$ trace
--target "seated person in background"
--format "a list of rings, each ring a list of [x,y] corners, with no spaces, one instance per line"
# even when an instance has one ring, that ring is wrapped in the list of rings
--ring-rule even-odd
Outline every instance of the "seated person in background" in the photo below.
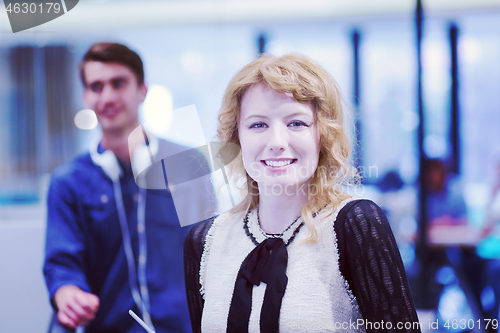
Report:
[[[229,83],[218,118],[218,137],[221,142],[241,146],[241,154],[231,167],[235,181],[245,180],[248,197],[231,211],[193,227],[185,242],[185,280],[193,332],[374,332],[381,329],[385,332],[420,332],[419,323],[397,245],[385,215],[376,204],[368,200],[356,200],[342,191],[341,185],[345,178],[350,152],[349,141],[343,127],[344,109],[338,87],[327,72],[305,56],[292,54],[280,57],[265,55],[245,66]],[[226,153],[223,147],[220,151],[223,160]]]
[[[425,184],[427,188],[427,216],[430,224],[449,225],[463,225],[467,224],[467,213],[464,199],[458,176],[448,171],[445,165],[441,160],[435,159],[430,159],[425,162],[424,177]]]

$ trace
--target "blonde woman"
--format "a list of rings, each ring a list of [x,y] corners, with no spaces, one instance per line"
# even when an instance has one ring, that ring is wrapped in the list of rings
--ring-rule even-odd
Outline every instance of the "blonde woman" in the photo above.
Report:
[[[245,179],[248,195],[242,203],[229,212],[193,227],[185,242],[185,280],[193,332],[331,332],[420,331],[417,317],[401,258],[387,219],[381,209],[372,201],[356,200],[342,191],[341,185],[348,169],[349,142],[343,127],[345,113],[338,87],[326,71],[305,56],[292,54],[280,57],[265,55],[244,67],[229,83],[218,118],[218,139],[222,142],[240,146],[241,153],[233,164],[232,177]],[[221,148],[220,155],[223,161],[230,149]]]

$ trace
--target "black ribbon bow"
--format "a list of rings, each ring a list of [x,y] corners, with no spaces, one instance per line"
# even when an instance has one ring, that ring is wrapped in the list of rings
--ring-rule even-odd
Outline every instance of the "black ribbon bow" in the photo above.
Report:
[[[235,333],[248,332],[248,327],[252,304],[252,293],[254,285],[259,285],[261,281],[267,284],[260,316],[260,331],[264,333],[275,333],[279,332],[279,318],[282,299],[284,295],[288,279],[286,275],[286,271],[288,256],[286,246],[281,238],[268,238],[258,245],[250,252],[241,265],[240,269],[237,276],[229,312],[227,328],[227,333]]]

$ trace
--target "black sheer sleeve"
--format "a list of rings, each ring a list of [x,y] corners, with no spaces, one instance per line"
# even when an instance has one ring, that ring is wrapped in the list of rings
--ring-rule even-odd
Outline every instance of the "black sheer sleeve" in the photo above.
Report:
[[[341,211],[334,226],[338,241],[340,271],[346,279],[358,302],[362,316],[365,320],[367,332],[420,332],[417,315],[401,257],[393,234],[386,216],[376,204],[368,200],[359,200],[346,205]],[[384,329],[380,326],[383,321]],[[390,324],[393,329],[388,329]]]
[[[199,277],[201,257],[202,257],[206,235],[213,222],[213,218],[209,220],[200,223],[192,227],[184,242],[184,270],[186,293],[191,321],[192,331],[195,333],[201,332],[201,322],[204,300],[200,293],[200,288]]]

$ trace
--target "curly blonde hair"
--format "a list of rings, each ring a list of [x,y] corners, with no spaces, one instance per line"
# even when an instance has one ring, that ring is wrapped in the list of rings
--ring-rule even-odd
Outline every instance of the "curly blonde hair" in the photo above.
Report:
[[[308,202],[301,212],[303,220],[310,230],[309,241],[316,241],[318,236],[313,220],[313,214],[326,206],[335,208],[339,203],[349,197],[342,189],[342,185],[350,182],[346,174],[353,169],[349,164],[350,144],[348,133],[344,130],[345,112],[346,108],[338,87],[332,77],[320,66],[305,56],[298,54],[290,54],[279,57],[271,55],[264,55],[242,68],[231,80],[226,90],[218,117],[217,136],[222,145],[219,151],[218,156],[226,166],[234,157],[234,153],[231,149],[234,144],[241,147],[239,139],[238,128],[242,98],[249,87],[255,84],[263,84],[280,93],[291,93],[298,103],[312,103],[315,113],[315,123],[320,134],[320,149],[318,166],[313,176],[308,189],[310,195],[312,186],[317,194],[308,196]],[[256,208],[259,202],[258,184],[245,171],[241,154],[231,164],[229,171],[230,177],[235,180],[246,179],[241,189],[249,191],[247,197],[237,206],[233,208],[232,212],[238,212]]]

